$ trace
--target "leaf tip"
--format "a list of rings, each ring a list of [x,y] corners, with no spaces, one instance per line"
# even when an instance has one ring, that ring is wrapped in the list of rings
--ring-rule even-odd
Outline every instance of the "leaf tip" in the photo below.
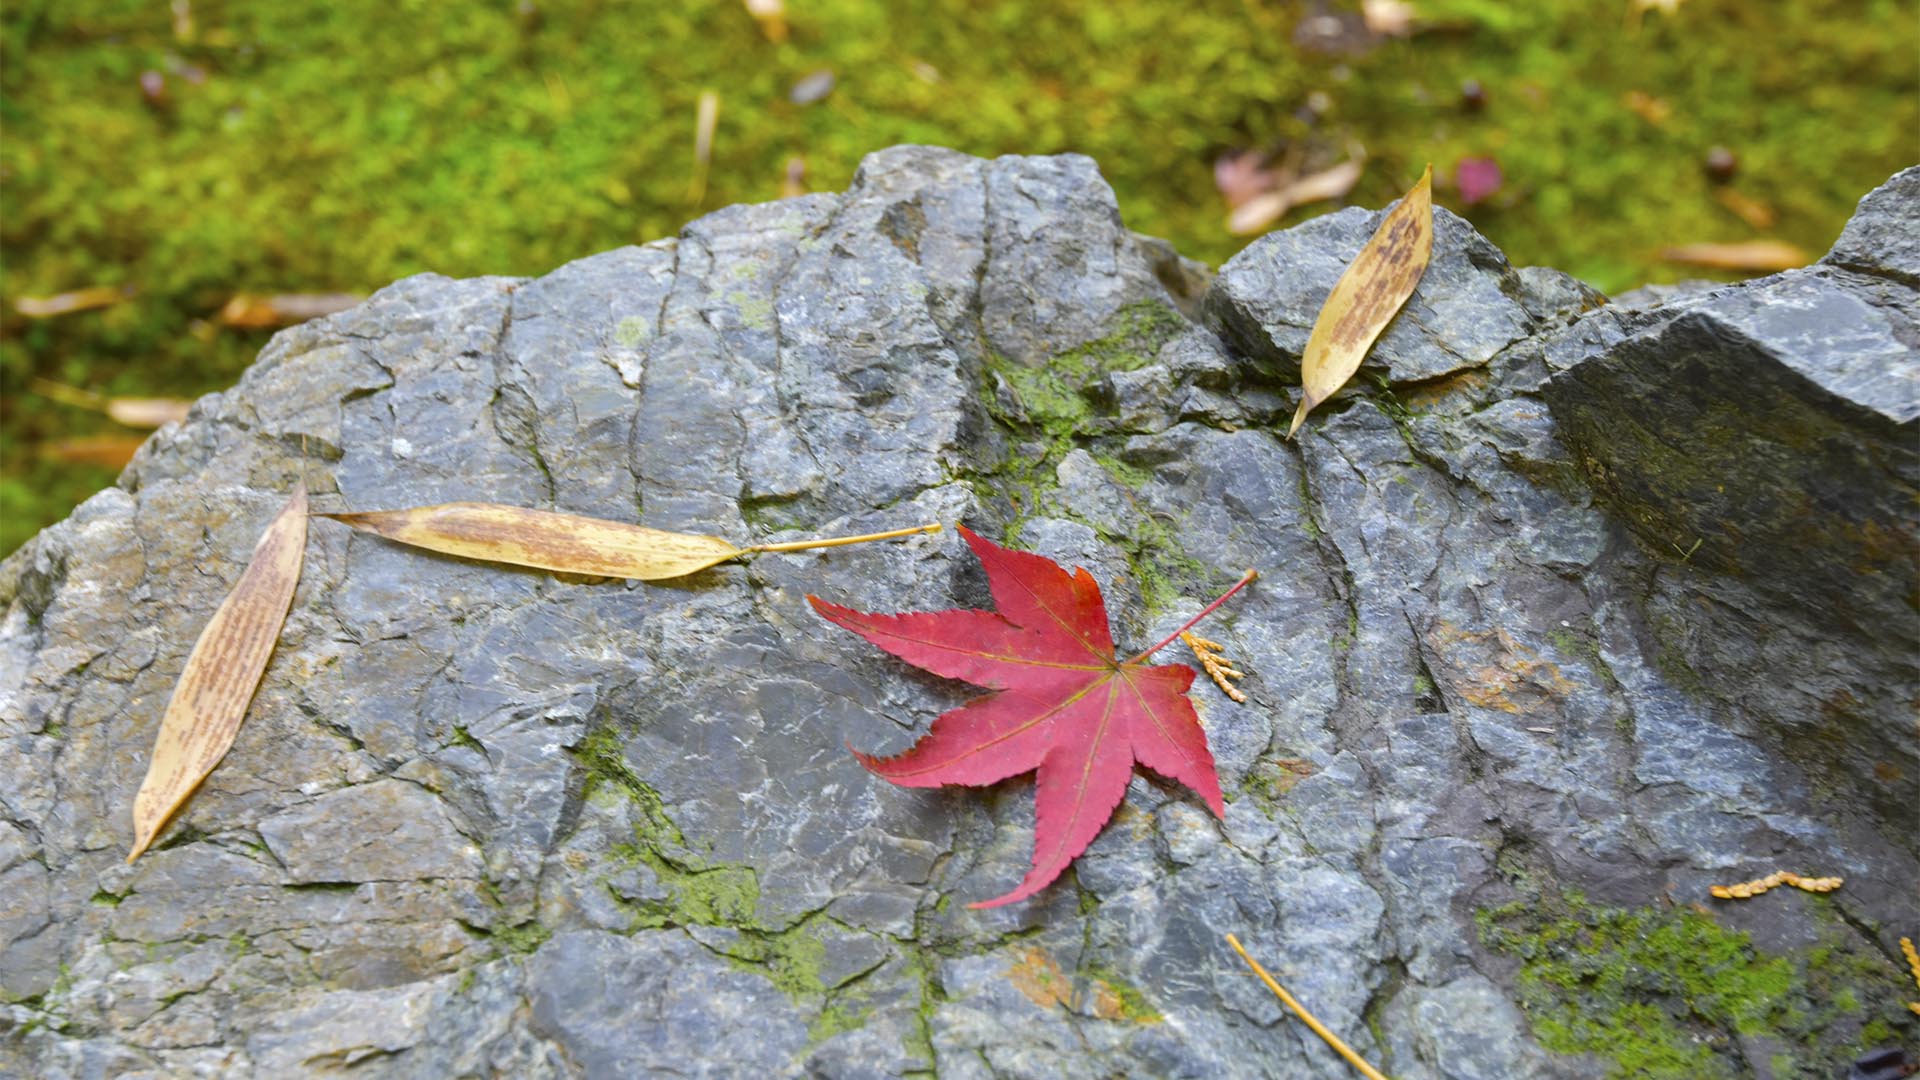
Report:
[[[1293,440],[1306,417],[1313,407],[1314,403],[1311,397],[1303,397],[1298,407],[1286,434],[1287,440]]]

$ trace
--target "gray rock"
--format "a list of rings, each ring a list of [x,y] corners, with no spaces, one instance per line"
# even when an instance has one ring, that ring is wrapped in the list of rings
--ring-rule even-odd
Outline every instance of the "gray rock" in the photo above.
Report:
[[[1289,378],[1322,296],[1378,218],[1354,209],[1260,240],[1205,287],[1203,269],[1123,229],[1108,188],[1085,158],[994,160],[907,146],[869,157],[848,192],[718,211],[669,240],[586,258],[536,280],[408,278],[352,310],[281,333],[239,383],[154,437],[119,481],[0,566],[0,1075],[763,1076],[1332,1076],[1345,1067],[1252,977],[1222,939],[1231,931],[1357,1050],[1397,1077],[1605,1076],[1611,1055],[1672,1038],[1706,1076],[1841,1061],[1864,1036],[1914,1037],[1894,939],[1920,920],[1911,820],[1912,560],[1914,297],[1892,240],[1916,203],[1905,178],[1874,194],[1825,266],[1624,309],[1552,270],[1516,270],[1462,221],[1440,213],[1435,265],[1376,353],[1387,384],[1364,378],[1288,443]],[[1095,574],[1123,647],[1163,637],[1253,565],[1263,576],[1205,626],[1246,674],[1242,706],[1203,680],[1194,691],[1228,799],[1225,819],[1144,772],[1072,873],[1025,905],[969,910],[1021,878],[1034,842],[1031,783],[926,791],[876,781],[845,750],[898,751],[972,691],[916,672],[815,618],[807,593],[878,611],[988,605],[982,573],[954,534],[748,560],[658,585],[523,572],[413,551],[316,519],[295,607],[236,745],[153,851],[128,867],[129,806],[183,658],[292,482],[305,475],[323,511],[485,498],[759,541],[962,521]],[[1830,896],[1783,891],[1694,914],[1709,885],[1779,869],[1846,877]],[[1750,987],[1734,1005],[1687,986]]]
[[[1659,576],[1646,610],[1651,630],[1665,643],[1666,658],[1741,706],[1746,725],[1771,730],[1826,781],[1868,795],[1889,808],[1912,804],[1920,771],[1911,702],[1920,698],[1920,663],[1911,641],[1920,577],[1920,296],[1900,284],[1821,266],[1667,303],[1668,315],[1555,374],[1545,391],[1563,439],[1596,493],[1670,571]],[[1893,233],[1917,203],[1885,195],[1865,200],[1849,234]]]
[[[1920,165],[1904,170],[1862,198],[1856,212],[1821,263],[1899,279],[1910,287],[1920,285]]]

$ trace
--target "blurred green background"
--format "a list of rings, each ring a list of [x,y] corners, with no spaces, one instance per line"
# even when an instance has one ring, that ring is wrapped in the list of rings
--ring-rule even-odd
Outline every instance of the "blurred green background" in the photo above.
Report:
[[[216,315],[235,293],[366,292],[410,273],[534,275],[591,252],[668,235],[705,209],[777,197],[796,156],[811,190],[842,189],[865,152],[900,142],[939,143],[981,155],[1083,151],[1099,161],[1131,225],[1216,265],[1247,242],[1229,234],[1215,162],[1244,150],[1311,172],[1364,147],[1365,173],[1344,201],[1382,205],[1434,162],[1440,203],[1465,212],[1518,262],[1555,264],[1608,291],[1703,273],[1660,260],[1668,243],[1778,239],[1819,255],[1862,193],[1920,155],[1920,17],[1900,0],[1560,0],[1546,4],[1480,0],[1371,1],[1372,31],[1357,0],[1164,2],[791,0],[780,41],[737,0],[707,4],[297,0],[262,3],[9,0],[0,50],[0,549],[8,552],[115,475],[113,466],[75,463],[74,438],[132,434],[105,417],[29,390],[34,377],[114,395],[193,396],[231,383],[270,333],[222,325]],[[132,294],[111,306],[42,319],[19,315],[20,303],[99,286]],[[694,196],[696,105],[704,90],[720,99],[705,192]],[[1497,162],[1500,189],[1469,208],[1451,179],[1464,157]],[[1293,210],[1280,226],[1341,205],[1334,200]]]

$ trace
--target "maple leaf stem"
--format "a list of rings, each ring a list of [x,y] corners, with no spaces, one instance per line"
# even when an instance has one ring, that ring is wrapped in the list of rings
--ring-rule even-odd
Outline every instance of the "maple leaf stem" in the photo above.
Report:
[[[938,522],[924,525],[876,533],[847,537],[753,545],[741,550],[747,552],[788,552],[845,545],[940,531],[942,527]]]
[[[1256,569],[1248,569],[1237,583],[1195,616],[1157,644],[1126,661],[1127,664],[1134,664],[1144,660],[1176,640],[1183,633],[1215,611],[1234,595],[1259,575]]]

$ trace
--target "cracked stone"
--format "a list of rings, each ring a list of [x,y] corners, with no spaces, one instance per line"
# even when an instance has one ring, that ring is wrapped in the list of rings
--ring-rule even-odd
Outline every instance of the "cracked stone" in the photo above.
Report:
[[[1323,296],[1379,217],[1348,209],[1260,239],[1217,276],[1124,229],[1107,185],[1084,157],[978,159],[907,146],[869,156],[848,191],[714,212],[668,240],[591,256],[536,279],[409,277],[353,309],[279,333],[241,380],[150,440],[121,479],[0,566],[0,1075],[497,1075],[1038,1076],[1333,1075],[1345,1066],[1285,1013],[1221,940],[1231,931],[1377,1067],[1406,1079],[1582,1074],[1606,1063],[1549,1049],[1521,1006],[1525,958],[1489,945],[1478,924],[1489,910],[1570,897],[1637,911],[1705,901],[1707,884],[1783,869],[1845,875],[1841,891],[1708,909],[1825,996],[1792,1001],[1824,1025],[1789,1047],[1679,1016],[1731,1075],[1753,1054],[1842,1061],[1871,1017],[1912,1039],[1893,929],[1920,924],[1911,717],[1915,403],[1914,171],[1873,192],[1823,264],[1747,284],[1653,291],[1614,305],[1557,271],[1514,268],[1464,221],[1439,212],[1434,264],[1360,380],[1288,443],[1293,367]],[[989,605],[981,571],[954,534],[751,559],[664,584],[595,581],[441,558],[316,521],[294,609],[234,747],[152,852],[126,867],[130,805],[177,671],[289,484],[308,475],[321,510],[491,499],[757,542],[959,521],[1094,574],[1121,643],[1151,643],[1253,566],[1263,574],[1204,628],[1247,673],[1243,706],[1202,680],[1194,689],[1229,801],[1225,820],[1144,772],[1073,872],[1027,905],[969,911],[1022,876],[1032,853],[1030,781],[973,790],[897,789],[863,771],[845,748],[895,753],[976,691],[921,674],[820,624],[807,593],[876,611]],[[1017,376],[1069,352],[1079,372],[1068,432]],[[1101,359],[1141,306],[1201,316],[1120,363]],[[1839,949],[1864,961],[1814,971],[1814,954]]]

